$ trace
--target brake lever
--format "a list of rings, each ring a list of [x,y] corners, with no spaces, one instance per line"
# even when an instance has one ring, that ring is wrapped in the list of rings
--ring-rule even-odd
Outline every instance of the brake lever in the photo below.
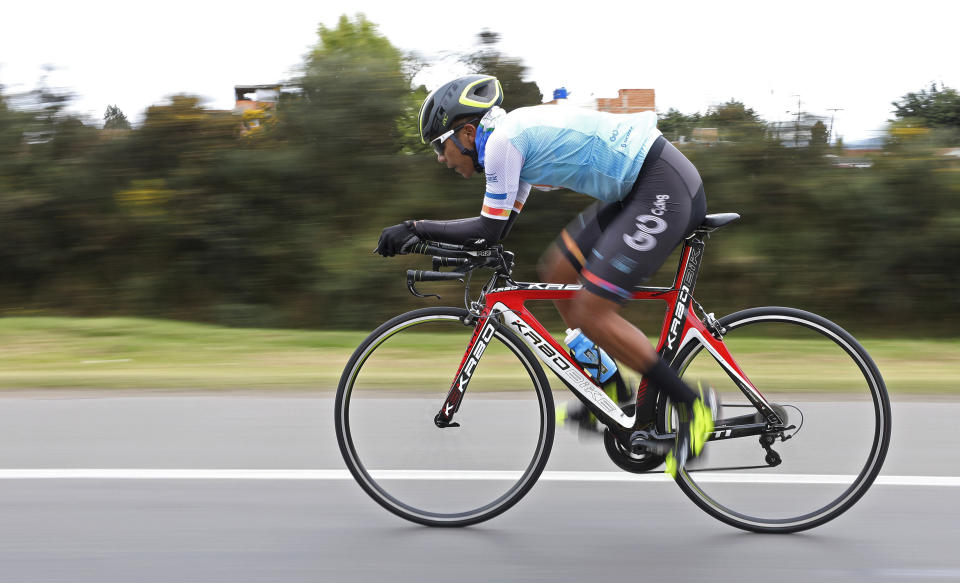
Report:
[[[415,281],[413,273],[408,273],[407,280],[407,286],[410,293],[415,296],[420,298],[424,298],[435,297],[438,299],[442,299],[440,295],[436,294],[421,294],[415,287]]]

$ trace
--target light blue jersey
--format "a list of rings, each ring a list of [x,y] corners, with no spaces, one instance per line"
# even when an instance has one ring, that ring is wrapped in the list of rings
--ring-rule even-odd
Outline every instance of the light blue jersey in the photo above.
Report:
[[[628,194],[636,179],[650,146],[662,134],[656,127],[657,117],[654,112],[624,115],[566,106],[545,105],[518,109],[504,115],[496,116],[493,133],[477,145],[482,146],[487,186],[482,215],[505,220],[512,210],[520,210],[529,193],[531,186],[547,188],[567,188],[603,201],[621,200]]]

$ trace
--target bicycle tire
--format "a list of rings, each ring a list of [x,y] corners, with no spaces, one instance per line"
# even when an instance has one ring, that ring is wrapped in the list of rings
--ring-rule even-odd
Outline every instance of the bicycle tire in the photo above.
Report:
[[[808,367],[823,362],[824,368],[853,371],[843,379],[861,376],[865,384],[854,389],[869,395],[869,399],[841,392],[831,398],[840,400],[820,407],[826,415],[830,410],[845,408],[841,425],[824,423],[822,431],[816,427],[804,433],[802,419],[797,439],[823,438],[823,433],[846,428],[848,417],[852,428],[855,412],[863,427],[872,429],[872,434],[855,435],[851,430],[847,438],[827,439],[838,451],[844,449],[849,441],[870,442],[867,455],[849,454],[855,474],[827,475],[816,479],[838,480],[836,497],[831,493],[829,502],[798,515],[769,517],[755,516],[736,510],[721,501],[716,492],[732,499],[737,497],[710,480],[718,479],[693,464],[677,473],[676,482],[684,493],[703,510],[720,521],[744,530],[763,533],[791,533],[814,528],[836,518],[852,507],[868,490],[881,470],[889,446],[891,423],[890,402],[884,382],[878,368],[864,348],[846,331],[829,320],[805,311],[780,307],[763,307],[739,311],[721,318],[718,323],[724,330],[724,341],[730,349],[730,338],[747,336],[741,333],[752,328],[768,328],[773,324],[777,324],[777,333],[765,336],[767,344],[773,345],[781,327],[785,331],[797,326],[815,338],[828,340],[834,348],[830,350],[831,359],[811,358]],[[707,354],[699,342],[692,342],[681,350],[674,362],[675,369],[689,381],[689,368],[699,353]],[[805,418],[804,409],[811,413],[815,404],[806,401],[802,399],[794,403],[780,403],[781,410],[797,417],[789,407],[796,409]],[[787,501],[787,489],[796,487],[781,484],[768,487],[773,499],[779,494],[779,500]],[[659,421],[661,427],[669,426],[669,405],[663,404]],[[741,363],[732,347],[731,352],[746,374],[756,383],[750,369]],[[861,403],[855,411],[843,398]],[[722,442],[708,443],[708,454]],[[754,498],[761,487],[751,484]],[[841,365],[842,353],[851,361]],[[826,488],[820,484],[808,487],[814,490]],[[872,420],[869,411],[868,402],[872,402]],[[761,472],[756,479],[767,480]],[[721,483],[729,474],[719,477]],[[806,344],[803,350],[811,350]]]
[[[380,505],[397,516],[427,526],[457,527],[475,524],[495,517],[513,506],[528,493],[543,471],[552,448],[554,432],[554,408],[552,394],[542,367],[527,346],[499,321],[491,319],[496,330],[480,361],[495,360],[487,369],[499,375],[512,361],[518,369],[506,381],[495,375],[492,381],[498,387],[512,382],[533,390],[535,405],[529,399],[511,400],[512,408],[523,404],[526,409],[539,411],[539,424],[535,429],[507,423],[498,425],[500,433],[522,432],[532,449],[532,457],[525,464],[522,450],[514,456],[518,462],[516,470],[500,477],[499,468],[483,468],[478,472],[416,470],[390,459],[385,462],[414,475],[410,482],[417,484],[417,476],[424,476],[424,488],[430,487],[428,495],[410,491],[399,492],[403,482],[391,481],[387,470],[378,470],[370,460],[382,453],[374,450],[380,447],[402,449],[402,455],[417,455],[432,464],[456,461],[456,453],[447,456],[450,450],[440,450],[445,455],[434,458],[414,447],[401,447],[402,434],[410,424],[397,423],[397,434],[378,427],[386,436],[371,438],[374,447],[356,446],[358,428],[365,425],[357,408],[372,410],[372,404],[359,405],[365,370],[376,363],[378,351],[389,353],[390,347],[423,329],[450,328],[464,333],[468,341],[475,328],[463,324],[468,312],[462,308],[436,307],[415,310],[398,316],[379,326],[357,348],[345,367],[339,383],[334,409],[337,440],[346,465],[363,490]],[[417,431],[430,435],[423,448],[440,448],[448,438],[457,444],[486,445],[460,438],[468,429],[480,426],[475,417],[468,424],[463,410],[457,413],[456,420],[463,422],[463,428],[436,428],[432,417],[442,406],[468,343],[441,342],[443,346],[451,343],[450,350],[431,350],[428,359],[452,358],[453,350],[459,350],[456,362],[440,362],[446,375],[427,383],[413,377],[413,400],[419,402],[417,391],[428,383],[435,391],[425,401],[428,408],[416,414],[413,423]],[[475,506],[442,510],[423,507],[437,505],[453,491],[460,497],[463,493],[447,486],[458,483],[465,491],[486,480],[492,475],[493,498]],[[465,395],[463,409],[476,414],[482,365],[478,363]],[[424,367],[404,361],[390,371],[390,381],[409,387],[411,379],[399,376],[422,374]],[[495,400],[487,404],[492,416],[501,415],[507,408]],[[500,451],[515,444],[504,445],[504,437],[491,431],[485,435],[492,441],[501,439]],[[501,482],[508,486],[500,493]],[[423,502],[412,502],[418,496]]]

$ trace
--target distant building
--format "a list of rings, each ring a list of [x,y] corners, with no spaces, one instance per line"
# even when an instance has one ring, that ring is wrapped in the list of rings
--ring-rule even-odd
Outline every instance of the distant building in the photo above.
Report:
[[[719,142],[719,133],[718,128],[698,128],[692,128],[692,141],[696,143],[706,143],[710,144]]]
[[[234,111],[240,113],[253,109],[265,110],[266,109],[275,109],[279,101],[281,86],[277,84],[272,85],[241,85],[235,86],[235,95],[236,99]]]
[[[622,114],[636,113],[656,110],[655,101],[655,91],[652,89],[620,89],[616,98],[596,98],[596,109],[600,111]]]
[[[785,147],[809,147],[812,137],[812,129],[817,121],[824,122],[829,122],[829,118],[808,114],[804,114],[803,119],[798,121],[794,120],[772,122],[768,124],[768,129],[777,140]]]
[[[272,116],[278,105],[282,86],[276,85],[241,85],[235,86],[235,106],[233,112],[241,115],[244,135],[257,130]]]
[[[601,111],[620,114],[635,113],[646,111],[656,111],[655,100],[655,89],[619,89],[617,97],[607,98],[597,98],[591,103],[581,105]],[[566,88],[562,87],[554,90],[553,99],[545,104],[550,105],[560,105],[568,103],[569,93]]]

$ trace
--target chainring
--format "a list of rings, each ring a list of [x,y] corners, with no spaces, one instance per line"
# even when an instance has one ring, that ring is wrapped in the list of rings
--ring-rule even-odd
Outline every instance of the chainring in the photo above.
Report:
[[[608,455],[615,465],[624,470],[633,473],[645,473],[655,469],[663,464],[665,457],[651,452],[637,453],[630,452],[629,448],[621,443],[609,428],[605,428],[603,435],[605,448]],[[634,404],[623,407],[624,413],[632,418],[636,409]]]

